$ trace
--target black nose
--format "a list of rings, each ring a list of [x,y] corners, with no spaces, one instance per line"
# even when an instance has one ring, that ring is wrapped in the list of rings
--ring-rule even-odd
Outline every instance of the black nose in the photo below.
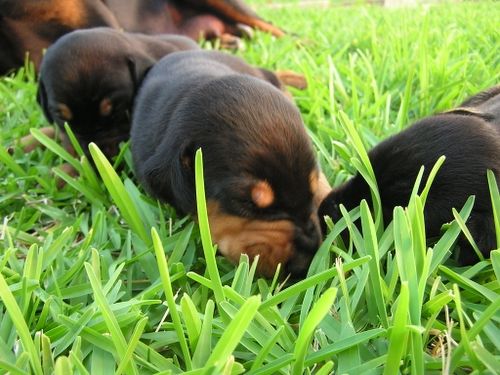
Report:
[[[314,254],[311,254],[296,252],[288,261],[285,265],[284,270],[284,274],[288,276],[289,275],[292,280],[297,280],[305,278],[307,276],[307,272],[309,268],[312,258]]]
[[[294,246],[294,255],[290,258],[285,266],[285,272],[295,278],[302,278],[306,276],[311,260],[318,249],[321,241],[319,228],[313,220],[309,220],[306,224],[300,227],[296,227],[295,231]]]
[[[320,232],[318,227],[316,223],[312,220],[308,220],[306,224],[301,227],[296,227],[295,232],[295,236],[294,243],[296,252],[311,254],[314,254],[317,250],[319,246],[320,240]]]

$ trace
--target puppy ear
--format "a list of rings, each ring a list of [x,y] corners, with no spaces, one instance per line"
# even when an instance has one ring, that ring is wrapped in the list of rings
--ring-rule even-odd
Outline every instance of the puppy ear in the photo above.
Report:
[[[180,165],[183,169],[187,170],[194,171],[194,164],[195,154],[196,150],[195,145],[189,142],[190,143],[185,143],[182,147],[180,155]]]
[[[151,58],[144,56],[138,55],[134,55],[136,56],[131,56],[127,57],[127,64],[129,71],[134,87],[134,91],[136,92],[141,84],[142,81],[147,73],[151,68],[154,65],[155,61]]]
[[[278,77],[275,73],[269,70],[262,68],[257,68],[260,72],[262,74],[262,78],[277,88],[284,91],[284,87],[282,83]]]
[[[54,122],[53,118],[50,113],[48,106],[48,102],[46,90],[42,80],[40,79],[38,86],[37,93],[37,101],[43,111],[45,116],[50,123]]]

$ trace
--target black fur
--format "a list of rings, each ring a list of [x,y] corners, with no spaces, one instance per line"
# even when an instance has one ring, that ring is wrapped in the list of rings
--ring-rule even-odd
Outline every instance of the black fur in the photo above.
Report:
[[[74,0],[70,1],[52,0],[0,0],[0,76],[23,66],[27,52],[37,71],[42,57],[42,51],[63,35],[73,30],[93,27],[106,26],[118,28],[118,22],[109,9],[99,0]]]
[[[487,182],[486,173],[488,169],[493,170],[498,184],[500,176],[500,85],[477,95],[463,103],[459,108],[446,113],[435,115],[419,121],[403,131],[385,140],[370,151],[369,156],[377,181],[382,203],[385,223],[391,221],[394,206],[407,206],[416,177],[421,166],[425,167],[424,180],[439,157],[444,154],[446,158],[431,187],[425,207],[425,218],[427,237],[438,236],[442,224],[453,220],[452,208],[461,209],[470,195],[475,195],[475,205],[467,224],[482,253],[487,256],[490,250],[496,248],[496,244],[491,202]],[[340,218],[339,204],[343,204],[350,210],[358,205],[362,199],[370,200],[369,188],[363,178],[358,174],[344,184],[334,189],[323,202],[319,210],[320,217],[331,216],[334,221]],[[478,260],[469,243],[463,237],[459,242],[460,250],[459,260],[463,264],[470,264]]]
[[[136,174],[149,193],[165,202],[169,202],[181,212],[194,214],[196,210],[194,175],[194,153],[199,148],[203,150],[206,193],[207,200],[218,202],[224,214],[265,221],[290,220],[295,227],[295,260],[301,258],[301,262],[290,261],[288,270],[303,274],[319,244],[319,228],[310,221],[313,213],[312,195],[308,177],[317,167],[312,147],[306,133],[298,110],[284,94],[268,82],[269,74],[248,65],[237,57],[213,51],[190,51],[176,53],[163,58],[147,75],[136,99],[131,132],[131,145]],[[260,180],[268,181],[274,190],[275,200],[271,207],[262,209],[255,206],[249,196],[252,184]],[[274,76],[271,83],[281,86]]]
[[[117,154],[119,142],[128,139],[130,126],[130,114],[134,97],[145,74],[155,62],[165,55],[176,51],[188,49],[198,49],[197,44],[188,38],[173,35],[151,36],[121,32],[110,28],[96,28],[75,31],[64,36],[48,49],[41,65],[38,95],[38,101],[48,120],[62,127],[65,120],[61,115],[58,105],[64,104],[71,110],[72,118],[67,121],[86,151],[89,142],[96,142],[109,157]],[[112,113],[104,116],[100,110],[100,104],[106,97],[112,104]]]

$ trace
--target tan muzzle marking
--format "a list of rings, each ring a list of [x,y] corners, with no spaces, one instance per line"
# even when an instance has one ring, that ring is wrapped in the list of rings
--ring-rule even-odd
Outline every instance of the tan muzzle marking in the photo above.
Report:
[[[257,268],[258,272],[267,277],[272,277],[279,263],[283,265],[292,257],[293,253],[294,226],[292,222],[287,220],[271,221],[255,220],[226,214],[221,211],[218,203],[213,201],[207,201],[207,208],[211,234],[213,242],[218,245],[219,251],[234,264],[238,262],[241,254],[247,254],[251,260],[259,254],[259,262]]]

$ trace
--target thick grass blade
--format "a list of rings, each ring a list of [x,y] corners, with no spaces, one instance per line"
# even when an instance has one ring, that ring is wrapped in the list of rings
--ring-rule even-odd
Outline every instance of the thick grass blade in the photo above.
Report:
[[[409,329],[407,328],[409,313],[409,291],[407,282],[402,282],[400,294],[398,299],[397,306],[393,319],[393,324],[389,339],[389,346],[387,356],[386,365],[384,369],[384,375],[398,374],[400,366],[401,360],[407,347],[407,340],[409,333]]]
[[[181,299],[181,307],[183,319],[185,324],[190,346],[193,353],[198,342],[199,336],[201,331],[202,323],[195,305],[190,297],[185,293]]]
[[[134,232],[143,240],[145,244],[151,244],[151,240],[142,221],[138,210],[125,188],[123,183],[114,170],[109,162],[104,155],[94,143],[90,143],[89,149],[98,170],[102,178],[104,183],[110,194],[113,200],[118,207],[121,213]]]
[[[386,308],[386,304],[384,296],[382,283],[384,282],[381,276],[380,267],[380,260],[377,237],[375,226],[367,204],[364,199],[361,204],[361,219],[363,232],[365,243],[365,251],[371,258],[369,265],[370,271],[369,276],[371,282],[368,284],[374,298],[378,313],[383,326],[386,328],[388,327],[388,320]]]
[[[118,357],[117,359],[116,357],[117,363],[120,359],[125,357],[127,348],[126,340],[122,332],[117,320],[108,303],[101,284],[92,267],[89,263],[85,263],[85,268],[94,293],[95,301],[101,312],[104,320],[108,329]],[[127,374],[138,374],[137,369],[134,362],[132,361],[125,369]]]
[[[497,249],[500,249],[500,193],[494,173],[490,170],[488,170],[487,175],[488,182],[491,199],[493,209],[493,213],[496,233]]]
[[[215,308],[215,304],[212,300],[208,300],[206,306],[205,310],[204,317],[196,349],[193,355],[193,367],[201,367],[205,364],[209,357],[212,352],[212,328],[213,316]]]
[[[0,147],[0,162],[1,162],[9,168],[13,173],[19,177],[27,177],[27,172],[21,167],[19,165],[9,153],[2,147]]]
[[[200,234],[204,253],[207,264],[207,270],[213,285],[213,289],[217,304],[220,303],[224,300],[224,294],[219,272],[215,256],[215,252],[210,233],[206,202],[205,193],[205,188],[203,170],[203,161],[202,150],[198,148],[195,158],[195,172],[196,190],[197,210],[198,220],[200,228]]]
[[[131,337],[130,337],[124,357],[121,360],[115,374],[116,375],[122,374],[125,370],[128,365],[132,360],[133,355],[136,348],[147,323],[148,319],[147,317],[143,317],[137,324],[135,327]]]
[[[249,326],[258,310],[260,305],[260,296],[252,296],[244,304],[230,323],[228,324],[226,329],[214,348],[205,366],[208,367],[214,365],[220,366],[226,363],[232,353],[239,343],[247,328]]]
[[[292,369],[292,374],[296,375],[300,375],[304,373],[305,361],[306,355],[315,330],[317,326],[329,311],[333,303],[337,293],[337,288],[328,288],[315,303],[300,329],[296,344],[294,350],[294,363]]]
[[[28,353],[32,371],[37,375],[43,375],[42,365],[40,361],[40,356],[31,337],[29,329],[23,316],[22,312],[2,274],[0,272],[0,299],[3,303],[15,327],[21,341],[24,350]]]
[[[338,271],[335,266],[325,271],[310,277],[287,288],[271,297],[262,303],[259,310],[263,311],[284,301],[301,292],[306,290],[310,287],[324,281],[328,280],[337,275]],[[344,264],[343,269],[345,273],[370,261],[371,257],[370,256],[366,256]]]
[[[187,370],[192,370],[192,365],[191,356],[189,351],[182,324],[176,305],[167,263],[162,244],[156,229],[152,228],[151,233],[153,241],[153,245],[158,264],[159,271],[165,295],[165,298],[167,302],[174,326],[184,358]]]
[[[78,173],[82,173],[82,168],[80,162],[74,157],[66,150],[54,140],[50,138],[38,129],[32,128],[30,131],[33,136],[38,141],[66,162],[70,164]]]

